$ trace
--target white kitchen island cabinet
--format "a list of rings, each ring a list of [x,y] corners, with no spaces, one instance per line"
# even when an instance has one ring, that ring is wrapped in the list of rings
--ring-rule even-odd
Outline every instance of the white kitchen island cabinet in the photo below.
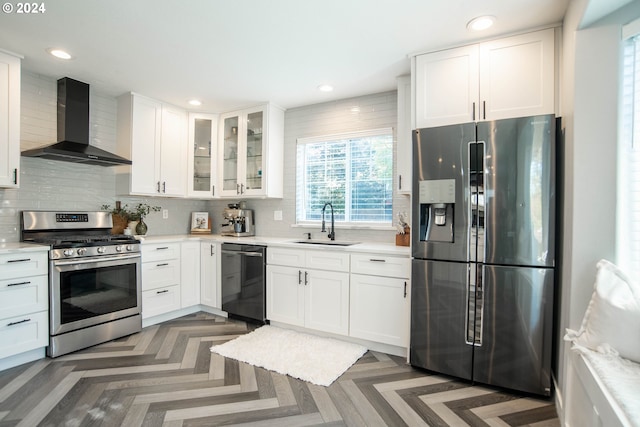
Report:
[[[18,181],[20,160],[20,109],[21,87],[21,58],[7,52],[0,50],[0,187],[11,188],[16,188],[20,185]]]
[[[462,47],[419,55],[412,58],[415,92],[415,128],[433,127],[477,121],[485,121],[544,114],[553,114],[555,110],[555,29],[548,29]]]
[[[118,166],[117,171],[117,189],[120,194],[175,197],[182,197],[186,195],[187,185],[187,115],[186,111],[134,93],[129,93],[118,97],[117,148],[117,154],[132,160],[132,166]]]
[[[220,117],[218,153],[218,183],[220,197],[245,198],[255,197],[260,198],[283,198],[283,156],[284,134],[284,111],[274,105],[268,104],[256,107],[223,114]]]
[[[274,247],[267,250],[267,318],[272,321],[343,335],[347,335],[349,330],[349,254],[343,252],[329,251],[300,250]]]

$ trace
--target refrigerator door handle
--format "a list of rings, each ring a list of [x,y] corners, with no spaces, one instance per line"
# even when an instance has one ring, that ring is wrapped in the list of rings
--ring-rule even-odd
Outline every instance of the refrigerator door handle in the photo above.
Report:
[[[465,343],[472,346],[474,343],[474,329],[475,307],[474,301],[475,301],[474,295],[475,287],[471,278],[475,275],[475,265],[471,264],[467,266],[466,285],[466,302],[465,319],[466,323],[465,332]]]
[[[475,328],[474,346],[482,346],[483,330],[484,299],[483,279],[484,277],[484,271],[485,267],[483,264],[481,267],[477,267],[476,287],[475,294],[475,304],[476,316],[475,320],[476,322]]]
[[[467,345],[482,346],[483,302],[483,274],[484,266],[480,266],[476,264],[470,264],[467,278],[467,299],[466,322],[466,334],[465,341]]]

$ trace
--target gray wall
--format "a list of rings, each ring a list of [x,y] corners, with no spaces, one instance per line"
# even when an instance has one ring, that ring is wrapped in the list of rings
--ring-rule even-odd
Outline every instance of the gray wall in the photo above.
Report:
[[[160,213],[151,213],[146,220],[149,226],[148,235],[167,235],[189,233],[192,211],[205,211],[210,213],[214,232],[218,232],[223,219],[222,212],[229,200],[204,201],[161,198],[120,197],[116,195],[114,168],[104,167],[22,157],[20,167],[20,189],[0,189],[0,243],[19,241],[19,212],[23,210],[99,210],[102,204],[112,204],[118,199],[130,206],[143,202],[169,210],[169,218],[165,220]],[[395,132],[397,118],[396,91],[287,110],[285,117],[284,198],[275,200],[247,200],[248,207],[256,210],[256,227],[258,235],[300,238],[303,232],[312,232],[314,237],[320,237],[319,228],[305,228],[291,227],[295,222],[295,172],[296,138],[383,127],[393,127]],[[22,70],[21,128],[21,151],[57,141],[56,130],[56,79]],[[110,151],[115,151],[117,106],[116,99],[91,90],[91,125],[90,132],[91,144]],[[337,238],[394,242],[395,231],[389,230],[357,230],[337,229]],[[409,211],[409,197],[394,195],[394,211]],[[273,221],[275,209],[283,212],[283,221]]]

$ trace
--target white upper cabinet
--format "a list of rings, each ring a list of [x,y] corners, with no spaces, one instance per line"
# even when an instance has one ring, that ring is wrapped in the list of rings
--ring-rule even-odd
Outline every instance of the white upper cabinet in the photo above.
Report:
[[[463,47],[416,56],[412,59],[415,89],[415,128],[431,127],[476,121],[482,121],[554,113],[555,103],[555,46],[554,29],[548,29]]]
[[[188,173],[187,196],[193,198],[213,198],[217,196],[215,182],[217,166],[217,154],[218,116],[215,114],[193,113],[189,113],[188,162]]]
[[[397,182],[397,191],[401,194],[410,194],[412,186],[412,141],[411,108],[411,80],[410,76],[402,76],[397,79],[398,92],[397,97],[398,110],[397,113],[397,130],[396,139],[397,143],[396,152]]]
[[[118,135],[117,140],[118,154],[132,160],[132,165],[119,167],[117,179],[119,193],[137,195],[179,197],[186,195],[187,181],[187,113],[183,110],[140,95],[129,93],[118,98]]]
[[[281,198],[283,194],[283,161],[284,127],[284,110],[269,104],[261,106],[220,115],[218,151],[218,184],[220,188],[219,197],[242,197]]]
[[[18,183],[20,156],[20,110],[21,62],[20,58],[0,50],[0,187],[17,188]]]

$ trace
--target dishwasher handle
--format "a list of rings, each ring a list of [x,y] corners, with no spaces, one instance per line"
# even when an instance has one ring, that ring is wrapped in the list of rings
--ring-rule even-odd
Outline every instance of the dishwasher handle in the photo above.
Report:
[[[263,257],[263,253],[261,252],[256,252],[240,251],[222,250],[223,255],[224,254],[237,255],[243,255],[257,257]]]

